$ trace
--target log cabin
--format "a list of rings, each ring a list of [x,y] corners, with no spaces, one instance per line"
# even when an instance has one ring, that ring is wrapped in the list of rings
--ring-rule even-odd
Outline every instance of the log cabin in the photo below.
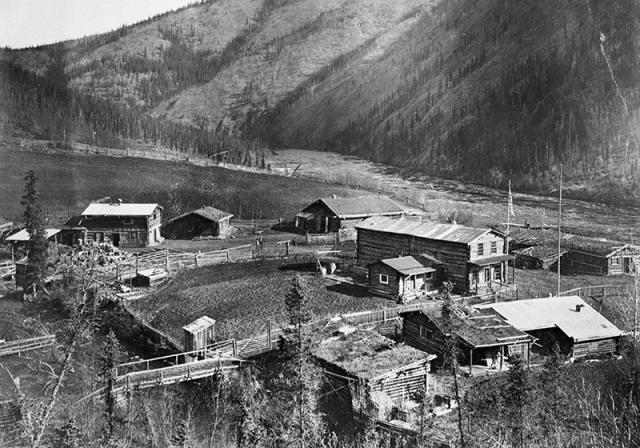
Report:
[[[457,293],[481,293],[493,291],[513,281],[513,271],[509,281],[508,264],[514,257],[505,253],[505,235],[497,230],[482,228],[473,228],[455,224],[443,224],[404,217],[396,219],[381,216],[370,218],[356,225],[357,235],[357,256],[358,264],[365,266],[380,260],[397,257],[427,253],[443,264],[446,280],[451,281]]]
[[[330,197],[318,199],[298,213],[295,218],[295,228],[302,233],[321,233],[336,232],[342,228],[351,228],[356,224],[364,219],[374,216],[381,216],[400,217],[405,213],[405,209],[387,196],[379,195],[364,196],[347,198]]]
[[[637,265],[640,264],[640,246],[609,241],[601,241],[593,239],[580,237],[575,237],[567,240],[563,243],[568,252],[566,256],[566,261],[562,266],[567,266],[570,271],[574,273],[597,275],[610,275],[633,274],[636,272]]]
[[[413,393],[424,389],[428,382],[431,363],[436,356],[392,340],[372,330],[347,326],[337,328],[335,323],[322,328],[322,334],[316,336],[324,339],[318,343],[313,355],[323,367],[328,380],[337,388],[350,388],[353,410],[372,411],[379,420],[389,420],[390,407],[410,398]]]
[[[514,327],[535,337],[543,352],[550,352],[554,343],[558,343],[561,353],[570,357],[576,358],[588,356],[598,356],[612,354],[617,351],[619,340],[623,332],[577,296],[567,296],[502,302],[475,306],[480,309],[491,309]]]
[[[142,247],[158,245],[163,240],[160,233],[161,223],[161,216],[163,208],[159,205],[154,203],[118,203],[92,203],[81,213],[82,219],[80,224],[86,229],[86,239],[90,241],[101,242],[107,241],[117,247]]]
[[[213,237],[222,238],[226,237],[230,229],[230,220],[233,216],[232,214],[215,208],[210,206],[206,206],[175,217],[169,220],[162,228],[162,233],[166,238],[173,239],[191,239],[199,237]]]
[[[557,268],[558,252],[557,247],[551,247],[544,245],[537,245],[515,250],[512,252],[515,257],[515,267],[521,269],[537,269],[554,270]],[[560,252],[560,259],[562,264],[563,257],[567,252],[565,249]]]
[[[469,365],[469,374],[473,374],[474,364],[477,369],[492,369],[501,370],[506,366],[505,359],[516,354],[520,356],[528,363],[531,345],[535,338],[515,328],[491,310],[480,310],[466,307],[453,309],[451,316],[451,329],[455,337],[461,363]],[[446,348],[447,326],[441,310],[420,310],[402,313],[403,321],[403,336],[406,343],[418,349],[438,355],[439,359],[443,359]]]
[[[442,282],[443,266],[441,262],[427,254],[414,255],[385,259],[369,264],[368,269],[368,290],[374,294],[393,299],[403,303],[416,298],[437,293]]]

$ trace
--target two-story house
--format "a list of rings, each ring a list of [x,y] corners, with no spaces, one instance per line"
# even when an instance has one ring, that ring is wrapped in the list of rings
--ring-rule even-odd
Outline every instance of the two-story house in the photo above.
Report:
[[[395,257],[427,255],[441,262],[445,270],[442,278],[453,282],[455,292],[481,293],[508,283],[508,261],[515,257],[505,253],[506,236],[497,230],[485,228],[475,228],[454,224],[445,224],[404,217],[397,219],[380,216],[370,218],[357,225],[357,256],[359,265],[366,266],[379,261]],[[381,281],[388,280],[384,276]]]

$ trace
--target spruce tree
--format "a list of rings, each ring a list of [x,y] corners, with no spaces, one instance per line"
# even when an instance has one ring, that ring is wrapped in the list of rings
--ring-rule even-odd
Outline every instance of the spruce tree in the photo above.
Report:
[[[101,358],[100,375],[105,383],[105,411],[106,429],[105,427],[107,441],[113,436],[115,428],[115,399],[114,388],[117,377],[116,370],[122,356],[119,342],[113,330],[109,330],[104,344]]]
[[[528,370],[522,358],[518,355],[512,355],[510,359],[511,366],[508,373],[508,383],[505,392],[505,404],[511,411],[510,416],[513,441],[512,442],[513,446],[524,447],[524,423],[526,419],[527,407],[529,404],[532,386]]]
[[[20,204],[24,207],[23,218],[23,222],[29,235],[29,240],[27,244],[28,251],[26,281],[27,285],[27,289],[33,288],[34,292],[37,285],[41,283],[46,272],[48,244],[44,227],[44,220],[41,206],[38,199],[38,193],[36,187],[37,177],[33,169],[26,172],[24,179],[25,183],[25,191]]]

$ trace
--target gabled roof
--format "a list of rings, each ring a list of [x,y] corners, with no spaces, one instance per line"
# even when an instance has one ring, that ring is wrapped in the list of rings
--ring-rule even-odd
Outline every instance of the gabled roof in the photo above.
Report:
[[[410,256],[405,256],[380,260],[379,263],[385,264],[401,274],[408,275],[418,274],[437,271],[433,267],[434,264],[442,264],[436,259],[427,255],[415,255]]]
[[[507,322],[500,316],[490,310],[476,310],[478,309],[464,310],[457,307],[452,314],[452,319],[453,329],[457,337],[468,346],[472,348],[491,347],[524,342],[534,340],[531,336],[513,326]],[[421,313],[431,320],[442,332],[445,325],[441,310],[421,310],[400,314],[406,316],[415,313]]]
[[[369,195],[364,196],[345,198],[321,198],[316,201],[302,210],[304,212],[317,203],[323,203],[338,217],[342,219],[349,218],[353,218],[366,217],[378,215],[396,215],[406,212],[403,207],[388,197],[383,195]]]
[[[24,229],[6,238],[6,241],[10,241],[21,242],[29,241],[30,237],[28,230]],[[57,234],[62,230],[54,228],[49,228],[45,230],[45,235],[47,239],[51,238]]]
[[[188,212],[172,218],[169,222],[175,221],[189,215],[194,214],[209,220],[212,221],[217,222],[233,217],[233,214],[217,209],[211,206],[207,206]]]
[[[529,331],[547,329],[556,327],[577,342],[622,336],[622,332],[604,317],[587,304],[579,296],[567,296],[502,302],[477,306],[477,308],[491,308],[515,327],[523,331]],[[576,311],[576,305],[581,305],[581,311]]]
[[[356,225],[356,229],[371,230],[389,233],[408,235],[427,239],[438,240],[468,244],[488,233],[492,232],[499,235],[503,235],[494,229],[480,228],[473,228],[455,224],[445,224],[428,221],[424,221],[408,218],[392,218],[380,216],[370,218]]]
[[[157,208],[161,208],[158,204],[152,203],[92,203],[82,212],[82,216],[151,216]]]

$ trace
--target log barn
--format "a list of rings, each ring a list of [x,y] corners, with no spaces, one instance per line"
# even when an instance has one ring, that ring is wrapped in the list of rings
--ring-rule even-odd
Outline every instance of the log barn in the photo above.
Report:
[[[609,241],[603,241],[581,237],[573,237],[563,242],[564,247],[568,250],[566,257],[566,262],[562,265],[568,267],[573,273],[602,275],[611,275],[632,274],[636,272],[636,267],[640,262],[640,246]]]
[[[619,340],[623,332],[577,296],[567,296],[502,302],[475,306],[479,308],[487,308],[492,310],[516,328],[535,337],[543,352],[550,352],[555,341],[560,347],[561,353],[574,358],[580,357],[612,354],[617,351]]]
[[[81,213],[82,219],[80,225],[86,228],[86,239],[90,241],[101,242],[107,241],[117,247],[142,247],[158,245],[162,240],[160,232],[162,208],[159,204],[145,203],[127,203],[117,202],[115,203],[92,203]]]
[[[473,374],[474,364],[477,369],[494,369],[501,370],[506,366],[505,359],[515,354],[519,355],[528,362],[531,344],[535,338],[515,328],[494,312],[465,307],[454,309],[451,316],[452,329],[460,355],[460,361],[469,366],[469,373]],[[446,349],[446,325],[441,310],[421,310],[402,313],[403,321],[403,336],[406,343],[421,350],[438,355],[439,359],[444,359],[444,353]]]
[[[324,368],[328,380],[338,388],[349,387],[353,410],[372,411],[379,420],[389,420],[390,407],[410,398],[413,393],[424,389],[429,380],[430,365],[436,356],[396,342],[372,330],[352,327],[344,327],[337,329],[332,325],[323,329],[324,336],[335,328],[331,335],[320,342],[314,352],[314,356]]]
[[[175,217],[169,220],[162,228],[162,233],[164,237],[171,239],[191,239],[199,237],[217,237],[222,238],[226,237],[230,229],[230,220],[233,216],[232,214],[215,208],[210,206],[206,206]]]
[[[442,280],[443,266],[440,261],[426,254],[414,255],[385,259],[369,264],[368,269],[368,288],[372,293],[397,300],[403,303],[412,299],[437,292]]]
[[[466,293],[482,293],[497,289],[513,281],[513,269],[510,281],[508,273],[508,262],[515,257],[505,253],[505,235],[497,230],[482,228],[473,228],[455,224],[443,224],[404,217],[395,219],[381,216],[370,218],[357,225],[357,255],[358,263],[365,266],[380,260],[411,255],[427,254],[442,262],[446,280],[453,282],[455,292]]]
[[[388,197],[381,195],[364,196],[347,198],[332,197],[328,198],[320,198],[300,211],[295,218],[295,226],[297,230],[306,233],[320,233],[337,232],[342,228],[350,228],[364,219],[374,216],[380,216],[401,217],[405,212],[403,207]]]
[[[513,254],[515,257],[515,267],[521,269],[548,269],[555,270],[557,266],[558,255],[558,251],[556,247],[550,247],[543,245],[537,245],[521,249],[515,250],[514,249]],[[567,252],[565,249],[560,252],[560,259],[562,264],[563,257]]]

